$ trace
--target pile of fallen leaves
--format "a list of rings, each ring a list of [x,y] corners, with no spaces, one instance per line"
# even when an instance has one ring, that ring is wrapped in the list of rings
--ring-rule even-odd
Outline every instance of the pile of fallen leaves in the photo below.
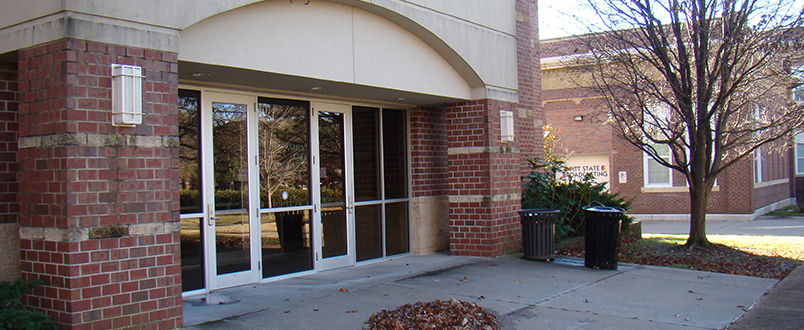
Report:
[[[778,251],[761,251],[746,249],[741,249],[721,244],[714,243],[708,247],[696,247],[690,250],[678,242],[660,238],[652,238],[648,239],[622,239],[618,248],[618,262],[691,269],[721,273],[780,279],[785,277],[800,264],[801,260],[789,257]],[[584,257],[584,248],[576,249],[561,249],[557,251],[558,255],[577,257]]]
[[[477,330],[500,330],[496,316],[490,313],[473,303],[452,299],[447,301],[418,302],[414,304],[407,304],[391,311],[384,310],[371,316],[363,329],[370,330],[432,329]]]

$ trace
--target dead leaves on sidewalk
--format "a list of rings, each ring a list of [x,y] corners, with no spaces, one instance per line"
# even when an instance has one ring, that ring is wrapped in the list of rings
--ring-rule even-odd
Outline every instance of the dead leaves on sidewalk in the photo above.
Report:
[[[475,330],[500,330],[497,317],[473,303],[452,299],[447,301],[418,302],[414,304],[407,304],[391,311],[384,310],[371,316],[363,329],[368,330],[434,329]]]

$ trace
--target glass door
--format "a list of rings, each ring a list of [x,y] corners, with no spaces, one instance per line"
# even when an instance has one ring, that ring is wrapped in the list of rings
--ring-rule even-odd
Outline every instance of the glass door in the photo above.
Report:
[[[255,126],[254,97],[217,93],[205,93],[203,96],[202,135],[204,139],[203,157],[204,187],[206,206],[205,210],[207,271],[210,281],[209,290],[259,281],[259,254],[251,239],[259,235],[259,220],[256,221],[255,196],[256,166],[250,166],[249,160],[255,159],[257,153],[253,150]]]
[[[320,233],[320,239],[314,240],[316,255],[316,269],[320,270],[353,265],[355,261],[354,220],[354,199],[353,195],[351,119],[350,106],[346,105],[325,103],[312,103],[315,120],[313,136],[317,137],[317,160],[313,162],[317,169],[319,190],[314,227],[314,232]]]

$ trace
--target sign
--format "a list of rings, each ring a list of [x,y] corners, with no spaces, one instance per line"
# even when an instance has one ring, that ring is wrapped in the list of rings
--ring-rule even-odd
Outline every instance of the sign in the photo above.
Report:
[[[610,182],[609,155],[571,155],[564,164],[567,168],[567,174],[574,178],[583,178],[586,174],[591,174],[595,182],[600,183],[606,183]]]

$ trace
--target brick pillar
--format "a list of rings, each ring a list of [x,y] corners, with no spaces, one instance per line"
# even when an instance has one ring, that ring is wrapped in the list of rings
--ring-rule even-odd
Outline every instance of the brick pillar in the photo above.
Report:
[[[0,241],[4,242],[0,246],[0,281],[12,281],[20,277],[19,228],[18,220],[19,208],[17,196],[18,188],[16,177],[18,169],[17,158],[18,103],[17,98],[17,63],[0,62]]]
[[[526,160],[526,156],[541,156],[543,152],[541,135],[543,113],[541,103],[540,65],[538,51],[537,5],[535,0],[516,0],[518,84],[518,104],[493,100],[479,100],[452,105],[446,109],[448,138],[449,170],[450,249],[453,254],[491,257],[519,251],[521,247],[521,226],[517,212],[521,207],[521,184],[524,176],[529,170]],[[514,111],[515,121],[515,141],[504,143],[500,142],[500,110]]]
[[[544,115],[541,79],[540,52],[537,11],[537,0],[516,0],[517,18],[517,47],[519,111],[515,129],[523,170],[522,175],[529,173],[530,169],[526,161],[527,156],[543,156],[543,126]]]
[[[521,176],[520,155],[515,143],[501,143],[500,138],[500,110],[516,109],[517,104],[490,100],[482,100],[453,105],[447,108],[449,169],[450,251],[455,255],[467,255],[491,257],[513,252],[519,248],[520,236],[519,218],[516,211],[520,209],[521,201],[520,174]]]
[[[65,39],[18,51],[20,106],[19,148],[20,216],[23,278],[43,280],[44,285],[27,298],[27,304],[52,316],[62,329],[101,329],[135,327],[153,329],[168,329],[182,326],[178,197],[177,80],[177,54],[127,47]],[[111,63],[138,65],[143,68],[143,124],[128,128],[111,126]]]

